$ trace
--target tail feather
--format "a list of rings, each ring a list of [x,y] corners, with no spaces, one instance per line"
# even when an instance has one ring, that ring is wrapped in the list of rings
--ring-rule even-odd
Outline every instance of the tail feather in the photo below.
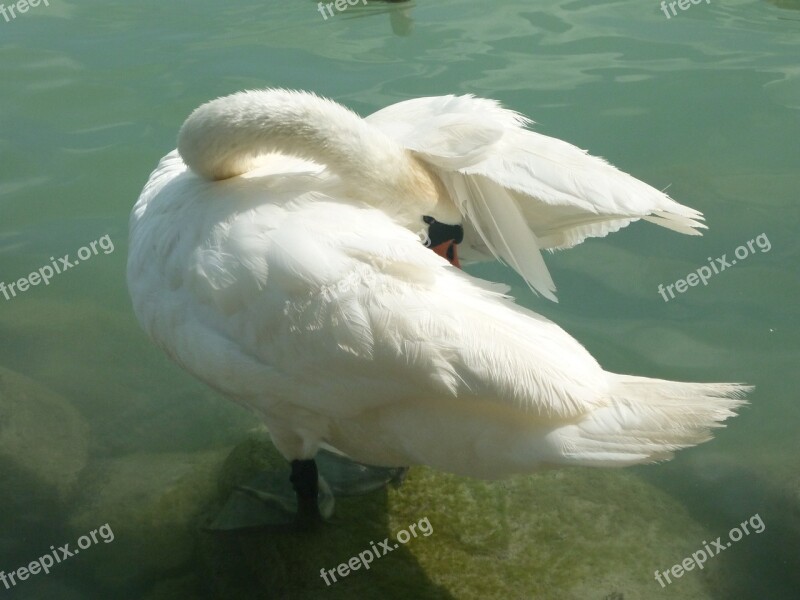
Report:
[[[747,402],[743,397],[754,388],[742,384],[728,383],[685,383],[623,375],[609,374],[613,379],[608,404],[595,410],[583,421],[559,430],[562,446],[561,453],[566,463],[590,466],[622,466],[666,460],[672,457],[673,451],[699,444],[712,438],[711,429],[724,426],[723,421],[735,415],[737,409]]]

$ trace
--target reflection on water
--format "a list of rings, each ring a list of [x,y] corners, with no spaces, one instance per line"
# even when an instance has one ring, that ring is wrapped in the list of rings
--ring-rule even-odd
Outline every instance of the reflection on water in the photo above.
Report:
[[[324,20],[314,2],[101,3],[90,0],[79,4],[51,2],[0,26],[0,75],[7,84],[0,95],[0,281],[11,281],[108,233],[116,251],[0,304],[0,568],[8,574],[48,550],[109,522],[116,539],[4,590],[8,598],[242,598],[273,591],[276,597],[563,598],[792,598],[800,584],[800,491],[797,382],[800,276],[796,201],[800,95],[796,0],[714,2],[667,21],[655,2],[551,0],[368,2]],[[127,213],[157,159],[173,147],[178,126],[191,108],[214,96],[265,85],[305,88],[336,98],[364,114],[407,97],[469,92],[496,98],[537,120],[536,129],[588,149],[705,213],[711,229],[701,238],[686,238],[643,223],[546,258],[559,290],[559,305],[537,300],[515,276],[497,264],[470,267],[476,275],[508,282],[520,302],[552,318],[580,340],[608,370],[675,379],[745,381],[758,386],[749,406],[708,444],[681,453],[669,464],[618,471],[570,470],[490,484],[414,468],[402,487],[337,502],[337,522],[322,538],[211,535],[201,530],[235,486],[265,467],[278,464],[256,419],[196,383],[152,348],[133,321],[124,282]],[[327,589],[317,573],[425,516],[435,533]],[[662,590],[653,576],[757,512],[767,525],[764,533],[741,542]],[[656,290],[764,232],[773,246],[665,304]]]

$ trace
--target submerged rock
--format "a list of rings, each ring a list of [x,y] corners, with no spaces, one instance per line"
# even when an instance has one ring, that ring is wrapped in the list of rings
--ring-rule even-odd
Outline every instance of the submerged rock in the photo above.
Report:
[[[47,577],[39,577],[40,572],[37,576],[31,577],[24,581],[18,581],[16,586],[7,591],[3,588],[0,588],[5,592],[4,599],[13,600],[86,600],[86,591],[71,586],[50,573]]]
[[[90,576],[102,586],[127,587],[160,578],[176,576],[183,571],[191,571],[200,528],[210,507],[219,503],[217,487],[219,468],[229,449],[190,453],[148,453],[129,455],[122,458],[105,460],[88,466],[82,498],[69,520],[70,529],[77,537],[108,523],[114,535],[113,542],[96,544],[85,552],[93,557],[86,565],[93,572]]]
[[[208,589],[207,582],[200,577],[193,574],[183,576],[159,581],[152,587],[146,595],[142,596],[141,600],[199,600],[212,599],[211,590]]]
[[[86,464],[89,428],[80,414],[65,398],[30,378],[0,366],[0,569],[6,572],[28,564],[32,558],[40,556],[50,543],[58,539],[68,504],[77,492],[79,478]],[[20,585],[7,590],[0,585],[0,596],[5,591],[10,598],[34,598],[47,596],[33,593],[40,587]],[[63,598],[75,597],[64,593]]]
[[[583,600],[658,597],[688,599],[710,598],[716,565],[689,572],[663,589],[654,578],[655,569],[664,571],[692,553],[709,533],[693,521],[681,505],[664,493],[627,472],[572,469],[489,483],[416,467],[398,489],[391,486],[366,495],[337,498],[334,518],[318,532],[300,533],[259,530],[203,534],[203,550],[218,598],[273,597],[284,599],[343,598],[551,598]],[[282,460],[265,436],[248,438],[230,455],[222,471],[222,487],[225,492],[253,475],[259,468],[281,466]]]
[[[25,376],[0,366],[0,462],[4,476],[0,478],[0,500],[8,494],[20,499],[29,496],[20,487],[24,478],[40,489],[53,492],[61,501],[74,490],[80,473],[86,464],[89,428],[80,413],[65,399],[48,388]],[[13,480],[4,481],[11,473],[15,474]]]

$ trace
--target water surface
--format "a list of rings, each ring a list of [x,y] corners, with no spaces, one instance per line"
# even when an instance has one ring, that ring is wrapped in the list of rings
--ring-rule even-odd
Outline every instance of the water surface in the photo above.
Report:
[[[682,380],[747,382],[757,386],[749,407],[710,443],[681,453],[669,464],[616,472],[578,470],[515,481],[505,489],[420,470],[404,492],[391,491],[372,509],[378,524],[369,534],[349,533],[356,548],[429,514],[435,533],[410,543],[401,557],[327,588],[312,570],[298,586],[304,597],[381,597],[506,598],[510,590],[524,598],[796,598],[800,587],[800,460],[798,382],[798,186],[800,2],[710,1],[667,18],[654,0],[432,1],[352,7],[325,20],[311,0],[168,3],[51,0],[0,24],[0,281],[11,282],[107,235],[114,244],[43,284],[0,302],[0,502],[0,570],[12,572],[48,550],[108,523],[117,536],[7,590],[0,583],[0,598],[132,598],[237,597],[225,553],[197,532],[223,460],[259,423],[189,377],[149,344],[133,320],[124,281],[128,213],[151,169],[174,145],[177,128],[191,109],[211,98],[241,89],[274,86],[312,90],[367,114],[392,102],[422,95],[469,93],[492,97],[536,120],[536,129],[587,149],[704,213],[711,228],[702,238],[681,236],[645,223],[547,258],[561,301],[556,305],[533,296],[513,273],[498,265],[475,265],[470,272],[511,285],[519,302],[552,318],[580,340],[608,370]],[[662,589],[653,577],[757,513],[767,526]],[[707,282],[665,302],[657,290],[763,234],[771,243]],[[255,567],[236,575],[270,598],[299,593],[253,577]]]

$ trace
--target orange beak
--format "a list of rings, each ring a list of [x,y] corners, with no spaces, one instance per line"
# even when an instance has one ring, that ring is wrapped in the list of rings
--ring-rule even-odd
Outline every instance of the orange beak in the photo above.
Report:
[[[448,240],[430,248],[432,250],[437,254],[447,259],[454,267],[461,268],[457,253],[457,245],[455,240]]]

